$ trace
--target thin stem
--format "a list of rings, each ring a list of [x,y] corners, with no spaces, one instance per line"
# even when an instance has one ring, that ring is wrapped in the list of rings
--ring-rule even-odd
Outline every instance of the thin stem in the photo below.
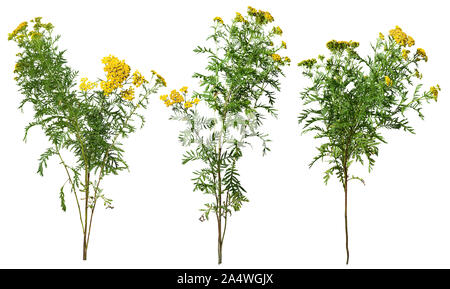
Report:
[[[227,225],[227,217],[228,213],[226,210],[224,218],[224,226],[221,242],[223,244],[224,239],[226,231]],[[227,190],[227,195],[225,203],[225,208],[228,208],[229,202],[229,194]]]
[[[85,222],[84,227],[85,229],[83,233],[83,260],[87,260],[87,241],[86,237],[87,231],[88,207],[89,195],[89,167],[88,162],[84,148],[83,143],[85,143],[84,138],[81,136],[79,127],[78,126],[78,122],[75,120],[76,133],[77,139],[80,145],[81,150],[84,161],[85,169],[85,199],[86,197],[85,204]]]
[[[222,193],[222,189],[221,184],[222,186],[221,173],[221,136],[219,140],[219,143],[218,156],[219,154],[217,167],[218,183],[218,211],[219,209],[218,216],[218,264],[222,264],[222,227],[221,229],[222,221],[222,210],[221,205]]]
[[[348,230],[348,226],[347,207],[348,187],[348,181],[347,168],[345,168],[344,171],[344,182],[345,200],[345,226],[346,244],[346,255],[347,253],[346,265],[348,265],[349,261],[349,245]]]
[[[90,175],[88,171],[86,171],[85,174],[85,228],[87,228],[88,213],[89,201],[89,189],[90,183],[89,185],[90,179]],[[87,251],[88,247],[87,238],[87,232],[85,229],[84,233],[83,252],[83,260],[86,260],[87,258]]]
[[[63,160],[61,155],[57,147],[55,145],[55,149],[63,165],[68,176],[69,181],[72,187],[72,190],[74,193],[77,204],[79,215],[83,233],[84,235],[85,229],[83,222],[81,210],[75,187],[70,174],[67,166]]]

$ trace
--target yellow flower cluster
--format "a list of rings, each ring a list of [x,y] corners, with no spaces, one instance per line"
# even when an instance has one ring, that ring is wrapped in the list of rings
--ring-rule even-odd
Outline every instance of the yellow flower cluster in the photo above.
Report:
[[[41,23],[41,21],[42,17],[37,17],[30,21],[33,23],[35,23],[33,27],[35,31],[37,31],[42,27],[47,30],[49,30],[53,29],[54,26],[50,23]]]
[[[32,40],[40,38],[43,35],[39,31],[40,28],[43,28],[49,31],[53,29],[53,25],[50,23],[41,23],[41,21],[42,17],[37,17],[32,20],[29,22],[35,23],[33,27],[35,31],[29,31],[28,35],[31,36]],[[23,41],[27,36],[27,32],[28,22],[21,22],[14,31],[8,34],[8,40],[12,40],[14,39],[18,41],[19,42]]]
[[[391,86],[392,84],[392,80],[387,76],[385,76],[385,82],[387,86]]]
[[[281,36],[283,32],[281,28],[278,26],[274,27],[273,26],[272,32],[277,35],[280,35]]]
[[[437,99],[439,92],[441,89],[439,85],[438,84],[435,86],[430,87],[430,92],[432,93],[435,100],[436,102],[437,100]]]
[[[221,17],[215,17],[213,21],[215,21],[221,24],[225,24],[224,23]]]
[[[287,47],[286,42],[282,41],[281,46],[282,48],[287,49]]]
[[[41,36],[42,38],[42,33],[40,33],[35,31],[30,31],[32,32],[29,32],[30,37],[31,35],[31,39],[35,40],[40,38]]]
[[[168,106],[166,102],[168,98],[168,97],[167,93],[166,95],[162,95],[160,96],[160,100],[164,101],[166,104]]]
[[[181,93],[176,90],[172,90],[170,94],[170,98],[173,103],[179,103],[184,101],[184,99]]]
[[[273,60],[277,62],[281,62],[281,56],[277,54],[272,54],[271,56]]]
[[[237,22],[241,22],[245,23],[248,21],[238,12],[236,12],[236,16],[234,20]]]
[[[383,40],[386,38],[384,36],[380,31],[379,36],[379,37],[382,41]]]
[[[97,83],[93,82],[89,82],[88,79],[88,78],[82,78],[79,86],[81,91],[87,91],[93,89],[97,87]]]
[[[157,78],[156,82],[163,85],[165,88],[167,85],[167,84],[164,78],[154,70],[151,70],[151,71],[154,76],[155,74]]]
[[[161,95],[160,98],[166,105],[168,107],[173,105],[177,103],[183,103],[184,101],[183,107],[186,108],[191,108],[194,104],[198,104],[200,100],[200,99],[196,98],[192,100],[187,101],[182,95],[186,96],[188,88],[188,87],[184,86],[179,90],[181,91],[173,90],[171,91],[170,95]]]
[[[411,52],[409,50],[403,49],[402,52],[402,56],[406,61],[408,58],[408,54]]]
[[[134,99],[134,88],[132,87],[127,88],[129,89],[122,90],[120,94],[122,95],[120,96],[126,100],[130,101]]]
[[[247,11],[248,15],[253,16],[256,18],[256,22],[259,23],[266,24],[274,21],[274,19],[272,15],[269,12],[261,10],[257,10],[254,8],[250,6],[249,5]]]
[[[310,59],[304,60],[299,63],[298,62],[298,66],[302,66],[308,68],[312,68],[317,61],[315,58]]]
[[[417,52],[416,52],[418,56],[422,58],[426,63],[428,60],[428,56],[426,54],[425,50],[421,48],[417,48]]]
[[[13,73],[19,73],[22,68],[21,69],[21,65],[19,62],[15,64],[15,67]]]
[[[288,57],[286,55],[283,59],[283,61],[289,65],[290,65],[291,61],[292,60]]]
[[[136,87],[140,87],[143,83],[147,83],[148,82],[141,73],[137,70],[133,73],[133,85]]]
[[[123,86],[123,84],[130,75],[130,65],[126,64],[124,60],[120,61],[117,57],[110,55],[103,58],[101,63],[105,64],[104,70],[107,74],[107,81],[101,81],[100,85],[102,90],[104,91],[105,95],[109,95],[113,91],[118,88]]]
[[[273,17],[269,12],[265,11],[264,13],[264,17],[269,23],[274,21],[274,18]]]
[[[27,22],[21,22],[13,32],[8,34],[8,40],[11,40],[16,37],[19,33],[23,31],[27,28],[28,24]]]
[[[394,39],[396,43],[402,46],[408,46],[410,47],[414,45],[415,43],[414,39],[410,36],[409,36],[404,32],[402,30],[399,26],[396,26],[396,28],[389,31],[389,35]]]
[[[250,6],[248,6],[247,14],[248,13],[250,15],[256,15],[258,12],[256,9]]]
[[[358,47],[359,46],[359,42],[347,41],[340,41],[332,40],[328,42],[327,41],[326,47],[331,51],[342,51],[346,49],[353,49]]]

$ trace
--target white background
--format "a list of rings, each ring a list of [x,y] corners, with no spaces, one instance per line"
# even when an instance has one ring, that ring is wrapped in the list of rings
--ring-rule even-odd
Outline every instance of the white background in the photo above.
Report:
[[[52,22],[61,36],[60,47],[67,50],[66,57],[70,66],[79,71],[79,76],[94,79],[103,75],[101,58],[112,53],[146,75],[154,68],[167,79],[168,90],[186,85],[192,90],[199,86],[190,76],[205,67],[206,59],[191,52],[196,45],[204,45],[213,17],[218,16],[229,22],[237,11],[244,13],[248,5],[271,12],[280,27],[294,65],[287,68],[276,106],[279,111],[279,119],[268,119],[264,126],[273,140],[270,154],[263,158],[259,147],[246,150],[239,166],[242,182],[248,193],[249,202],[231,218],[224,245],[224,268],[345,268],[344,194],[341,186],[334,177],[326,187],[322,179],[326,164],[320,163],[309,170],[307,165],[315,154],[315,141],[310,134],[301,136],[297,117],[302,108],[299,93],[307,83],[295,63],[326,52],[325,43],[331,39],[360,41],[358,51],[364,56],[381,31],[385,34],[397,24],[416,40],[416,47],[425,48],[430,60],[421,66],[425,88],[440,83],[442,90],[438,101],[424,106],[425,122],[411,114],[411,123],[417,135],[396,131],[384,132],[389,144],[381,145],[374,171],[370,175],[365,167],[352,172],[364,177],[367,185],[350,183],[349,195],[350,268],[450,267],[450,242],[449,139],[449,35],[449,8],[444,1],[258,1],[111,1],[2,1],[0,9],[0,76],[2,87],[0,113],[1,136],[0,179],[0,268],[33,267],[95,268],[99,267],[184,268],[217,268],[216,240],[217,235],[215,219],[201,223],[199,210],[206,199],[198,192],[192,192],[192,165],[183,166],[180,161],[184,150],[176,139],[182,124],[168,120],[169,112],[156,94],[152,99],[145,128],[125,140],[126,156],[131,171],[105,178],[104,190],[114,201],[114,210],[97,209],[94,221],[87,261],[82,261],[82,234],[73,196],[67,193],[67,213],[60,209],[58,194],[65,177],[62,167],[53,158],[43,178],[36,174],[38,157],[48,145],[40,129],[31,131],[28,143],[22,142],[23,129],[32,116],[31,106],[22,113],[17,109],[21,97],[13,80],[13,70],[18,49],[14,43],[6,41],[8,35],[19,23],[41,15],[44,22]]]

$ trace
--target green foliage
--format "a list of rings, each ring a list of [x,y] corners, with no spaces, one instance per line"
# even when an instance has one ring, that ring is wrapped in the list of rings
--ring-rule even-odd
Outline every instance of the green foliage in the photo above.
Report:
[[[19,108],[23,108],[28,103],[34,108],[34,118],[25,128],[25,140],[30,129],[35,126],[40,127],[52,145],[41,155],[37,172],[42,176],[50,157],[57,155],[67,174],[67,179],[75,196],[84,235],[86,250],[94,210],[98,199],[103,198],[106,207],[112,208],[111,201],[101,193],[100,182],[106,175],[115,174],[129,168],[123,156],[124,148],[118,139],[127,137],[136,130],[135,122],[140,121],[142,127],[144,123],[144,117],[139,111],[147,108],[149,97],[166,83],[161,76],[152,70],[152,78],[149,83],[137,70],[131,75],[129,66],[124,62],[111,55],[102,59],[107,73],[105,80],[100,79],[96,82],[88,82],[87,78],[82,79],[78,89],[75,88],[78,73],[67,65],[64,50],[59,49],[57,42],[60,36],[53,36],[53,25],[42,23],[40,17],[33,19],[30,24],[24,21],[7,39],[15,41],[21,50],[14,72],[17,83],[23,96]],[[70,165],[63,160],[62,154],[71,154],[75,162]],[[61,209],[66,210],[63,186],[60,191]],[[85,201],[84,221],[80,206],[81,200]],[[141,90],[135,100],[134,88]],[[77,192],[85,195],[79,198]]]
[[[356,42],[330,41],[327,45],[331,53],[330,57],[319,56],[319,61],[311,59],[298,64],[304,68],[303,75],[312,80],[312,85],[300,93],[306,107],[299,116],[299,123],[304,123],[303,132],[315,132],[315,138],[324,140],[318,148],[318,153],[310,164],[311,167],[317,160],[325,160],[331,165],[325,172],[324,179],[326,183],[332,174],[336,174],[341,182],[345,183],[346,172],[354,160],[368,166],[370,172],[375,162],[375,158],[378,154],[380,143],[386,142],[381,133],[383,129],[401,129],[413,133],[414,129],[410,126],[406,113],[410,110],[417,112],[419,116],[423,118],[421,111],[423,103],[437,97],[430,91],[420,92],[421,84],[417,84],[411,95],[410,87],[414,85],[414,78],[422,77],[417,70],[422,58],[418,51],[411,57],[404,57],[404,45],[399,45],[392,35],[387,38],[382,37],[372,47],[373,54],[363,58],[355,50],[360,44]]]
[[[280,90],[279,76],[283,76],[282,67],[289,64],[290,59],[276,54],[281,50],[286,48],[286,43],[282,42],[276,46],[273,42],[283,33],[279,27],[267,27],[274,20],[270,13],[249,7],[245,17],[238,13],[231,23],[226,25],[220,17],[214,18],[213,32],[207,39],[211,45],[207,47],[198,46],[193,52],[205,55],[208,59],[205,73],[195,73],[193,77],[199,79],[203,90],[192,94],[193,100],[184,100],[187,96],[187,87],[183,87],[180,92],[173,90],[170,95],[160,96],[165,104],[173,109],[172,119],[186,122],[186,129],[180,133],[179,139],[182,144],[194,148],[187,151],[183,157],[183,164],[198,160],[203,161],[204,167],[194,172],[194,189],[212,197],[212,201],[205,204],[201,220],[208,219],[211,213],[215,214],[219,227],[219,264],[221,260],[221,248],[226,229],[227,219],[233,212],[240,210],[244,202],[248,201],[245,190],[241,184],[236,162],[242,157],[242,149],[249,144],[252,138],[260,139],[263,146],[263,154],[269,151],[267,134],[261,132],[260,127],[266,115],[276,116],[275,104],[275,93]],[[203,105],[204,110],[196,108],[200,100]]]
[[[332,175],[336,175],[343,186],[345,194],[345,220],[347,265],[349,260],[347,208],[348,181],[358,180],[365,184],[361,177],[349,175],[349,168],[355,162],[366,165],[370,173],[375,163],[375,158],[378,154],[380,144],[386,142],[382,134],[383,129],[400,129],[413,133],[413,129],[409,124],[407,112],[414,111],[423,119],[421,111],[423,103],[437,98],[439,86],[431,87],[430,91],[420,92],[422,84],[417,84],[411,95],[411,87],[415,82],[415,78],[422,78],[417,68],[422,60],[428,61],[425,51],[419,47],[411,57],[407,48],[413,46],[415,41],[398,27],[390,31],[387,39],[381,34],[372,48],[371,55],[363,58],[355,51],[360,43],[333,40],[327,43],[327,47],[330,51],[330,57],[319,55],[318,59],[308,59],[297,64],[304,69],[303,75],[312,80],[312,84],[300,93],[305,107],[299,117],[299,123],[303,124],[303,133],[314,132],[314,138],[322,140],[317,153],[309,167],[319,160],[327,161],[329,165],[324,174],[324,181],[326,185]]]

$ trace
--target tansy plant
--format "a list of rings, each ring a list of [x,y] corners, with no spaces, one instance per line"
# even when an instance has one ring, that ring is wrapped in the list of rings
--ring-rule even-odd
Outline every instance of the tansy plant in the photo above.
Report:
[[[299,116],[299,122],[303,124],[303,132],[315,132],[315,138],[322,140],[318,153],[310,164],[310,168],[317,160],[324,160],[330,164],[324,175],[325,184],[334,173],[343,186],[345,197],[345,226],[347,265],[349,260],[347,208],[348,184],[350,180],[359,180],[364,183],[363,179],[350,174],[350,166],[355,162],[368,166],[369,173],[372,169],[379,150],[379,143],[387,143],[382,135],[382,129],[401,129],[413,133],[413,129],[409,124],[406,113],[411,110],[417,112],[420,118],[424,118],[421,112],[423,103],[432,100],[437,100],[439,85],[434,86],[428,91],[421,91],[421,85],[416,83],[422,76],[418,70],[418,66],[429,59],[422,47],[411,52],[415,43],[414,39],[403,32],[400,28],[391,29],[387,38],[382,33],[372,47],[370,56],[363,58],[355,51],[360,43],[333,40],[327,43],[330,54],[329,58],[321,55],[317,59],[309,59],[298,63],[303,69],[303,75],[312,80],[312,85],[304,90],[300,95],[306,107]]]
[[[283,30],[270,26],[274,20],[270,13],[249,7],[246,16],[237,13],[235,18],[228,25],[219,16],[213,19],[212,33],[208,38],[211,47],[197,47],[193,52],[206,55],[209,60],[205,74],[195,73],[193,77],[199,79],[203,90],[189,95],[187,87],[171,91],[169,95],[162,95],[161,100],[174,111],[171,119],[184,121],[187,128],[180,133],[179,140],[184,146],[189,147],[183,158],[182,164],[197,160],[203,162],[204,167],[194,172],[194,191],[200,191],[210,197],[210,201],[206,203],[202,209],[201,221],[206,220],[213,214],[217,220],[218,236],[218,263],[222,264],[222,251],[228,220],[233,211],[239,211],[244,201],[248,201],[245,190],[240,183],[237,162],[242,156],[242,148],[250,144],[251,137],[262,140],[263,154],[267,151],[267,135],[259,131],[265,114],[277,116],[274,108],[275,92],[280,90],[279,76],[283,75],[282,67],[289,64],[289,58],[280,56],[279,51],[286,48],[286,43],[279,40]]]
[[[130,66],[123,61],[111,55],[102,59],[106,78],[91,82],[86,78],[82,78],[77,90],[76,85],[77,72],[68,66],[64,57],[64,52],[57,47],[58,36],[53,35],[53,25],[42,23],[40,16],[29,23],[23,22],[8,36],[9,40],[15,41],[21,50],[14,72],[16,75],[15,79],[24,97],[19,107],[21,110],[27,102],[34,108],[34,119],[25,128],[25,141],[29,129],[36,126],[41,127],[51,144],[40,157],[37,172],[42,176],[50,157],[57,157],[66,174],[59,192],[62,210],[66,211],[65,193],[70,190],[74,195],[83,234],[83,260],[86,260],[93,217],[97,203],[100,199],[107,208],[112,208],[112,200],[106,197],[101,188],[101,182],[106,175],[115,174],[129,168],[123,157],[124,147],[119,141],[135,131],[138,124],[142,127],[144,123],[144,116],[138,112],[147,108],[150,94],[156,93],[159,87],[166,85],[165,80],[153,70],[151,79],[147,81],[137,70],[132,73]]]

